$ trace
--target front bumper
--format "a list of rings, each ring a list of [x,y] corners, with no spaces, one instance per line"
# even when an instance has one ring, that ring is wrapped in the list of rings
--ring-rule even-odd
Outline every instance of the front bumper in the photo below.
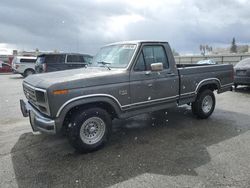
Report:
[[[44,116],[44,115],[37,110],[31,105],[29,103],[22,100],[20,100],[20,106],[22,113],[24,117],[28,117],[29,116],[31,126],[33,131],[36,132],[38,131],[51,134],[56,134],[56,127],[55,120],[49,118]]]

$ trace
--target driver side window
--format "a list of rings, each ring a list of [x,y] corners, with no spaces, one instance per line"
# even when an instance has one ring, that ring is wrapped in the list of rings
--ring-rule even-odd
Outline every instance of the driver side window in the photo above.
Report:
[[[154,63],[162,63],[164,69],[168,69],[169,67],[169,65],[167,57],[164,49],[163,46],[157,45],[158,46],[153,46],[149,45],[151,46],[144,46],[142,50],[134,68],[134,71],[147,71],[151,70],[151,64]]]

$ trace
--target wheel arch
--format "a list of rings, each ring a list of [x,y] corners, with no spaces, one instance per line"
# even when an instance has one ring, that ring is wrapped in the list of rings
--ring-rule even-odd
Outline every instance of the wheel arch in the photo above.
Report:
[[[30,68],[26,68],[23,72],[23,74],[26,78],[27,74],[27,71],[32,71],[34,75],[36,71],[32,68],[28,67]]]
[[[24,74],[27,70],[28,71],[30,70],[34,72],[36,71],[32,68],[27,68],[24,70]]]
[[[198,94],[199,93],[205,90],[206,89],[210,89],[212,91],[219,90],[221,88],[221,84],[219,79],[213,78],[215,79],[210,79],[201,81],[198,85],[195,92]]]
[[[67,124],[67,122],[70,118],[72,114],[77,111],[93,107],[98,107],[103,109],[107,111],[111,116],[113,118],[119,117],[121,113],[121,107],[119,102],[114,100],[113,98],[105,96],[97,96],[99,97],[94,97],[79,99],[74,100],[62,106],[62,109],[59,109],[58,113],[57,114],[57,119],[60,121],[58,129],[60,130],[64,124]]]

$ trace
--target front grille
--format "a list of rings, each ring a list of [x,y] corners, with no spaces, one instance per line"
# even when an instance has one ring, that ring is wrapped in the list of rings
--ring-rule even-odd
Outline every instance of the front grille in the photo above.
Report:
[[[31,87],[26,84],[23,84],[23,87],[24,93],[26,97],[29,101],[30,102],[34,105],[37,106],[36,92],[34,88]]]
[[[41,89],[35,88],[25,83],[23,85],[23,90],[26,97],[31,104],[38,110],[43,113],[47,115],[49,115],[49,109],[46,98],[46,91],[44,91]]]

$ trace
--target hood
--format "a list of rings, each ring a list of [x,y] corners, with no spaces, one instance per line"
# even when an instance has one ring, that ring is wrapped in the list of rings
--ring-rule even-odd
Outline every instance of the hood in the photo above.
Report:
[[[83,87],[87,87],[91,86],[107,84],[120,82],[124,82],[126,79],[124,81],[124,76],[120,76],[123,74],[126,74],[126,70],[122,69],[114,69],[108,70],[107,68],[103,67],[89,67],[87,68],[83,68],[70,70],[62,71],[47,73],[37,74],[29,76],[24,80],[24,82],[34,87],[46,89],[52,86],[56,86],[56,89],[73,89]],[[106,79],[101,79],[101,78],[105,78]]]

